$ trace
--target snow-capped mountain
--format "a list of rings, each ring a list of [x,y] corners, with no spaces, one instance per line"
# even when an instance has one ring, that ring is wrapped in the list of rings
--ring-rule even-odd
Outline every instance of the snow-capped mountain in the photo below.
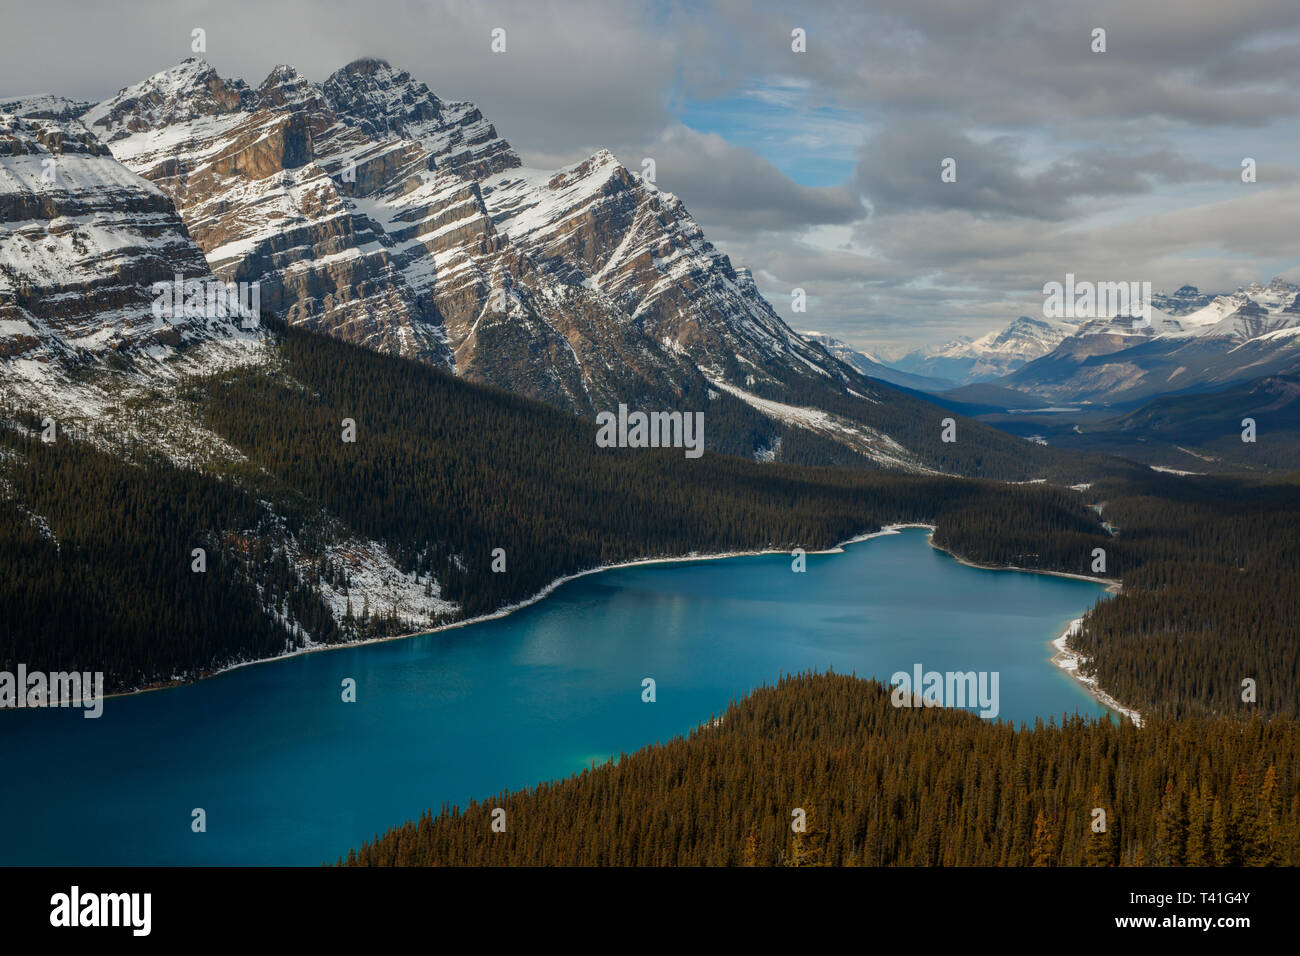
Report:
[[[939,378],[962,384],[991,380],[1007,374],[1050,352],[1063,341],[1078,331],[1078,325],[1065,320],[1020,316],[1005,327],[976,338],[960,337],[941,345],[914,350],[887,364],[898,370],[913,374]]]
[[[1215,297],[1208,294],[1202,294],[1196,286],[1184,285],[1172,293],[1153,293],[1151,298],[1154,309],[1168,315],[1179,316],[1188,314],[1199,310],[1210,304]]]
[[[951,389],[957,384],[953,381],[902,372],[830,335],[817,331],[805,331],[799,333],[804,339],[822,346],[830,354],[868,376],[896,385],[917,390],[933,392]]]
[[[372,58],[350,63],[317,86],[289,66],[278,66],[258,87],[221,77],[205,61],[191,59],[125,89],[81,116],[118,160],[168,193],[218,278],[259,283],[263,308],[287,319],[367,346],[415,358],[588,415],[622,401],[677,403],[728,384],[730,394],[777,421],[758,393],[799,382],[844,398],[851,383],[868,417],[878,396],[825,351],[794,334],[763,299],[750,276],[713,247],[678,198],[629,171],[607,150],[559,171],[529,170],[473,104],[443,101],[407,73]],[[862,453],[874,446],[845,430],[839,437]]]
[[[713,249],[679,201],[629,172],[607,151],[559,172],[528,170],[474,106],[444,102],[407,74],[373,58],[349,64],[316,87],[288,66],[277,67],[258,88],[223,79],[204,61],[190,59],[91,108],[83,118],[121,161],[170,193],[217,276],[261,282],[263,305],[284,317],[360,343],[422,359],[588,413],[640,380],[663,376],[671,383],[690,370],[677,356],[692,351],[695,365],[723,366],[726,357],[759,366],[775,357],[833,375],[833,363],[790,333],[758,294],[751,279]]]
[[[159,321],[154,284],[213,278],[200,248],[191,240],[168,195],[115,160],[107,148],[75,121],[0,114],[0,353],[26,374],[37,374],[52,363],[65,367],[80,366],[109,354],[148,364],[166,360],[178,349],[219,338],[247,338],[238,322],[228,317],[210,323]]]
[[[407,73],[376,59],[355,60],[317,85],[289,66],[278,66],[257,86],[221,76],[203,60],[188,59],[88,107],[50,96],[18,98],[13,108],[72,127],[103,164],[145,191],[157,208],[143,209],[179,230],[190,262],[182,268],[160,255],[138,277],[142,289],[162,275],[204,276],[258,288],[262,314],[542,400],[587,417],[624,403],[640,408],[711,410],[710,448],[770,460],[954,471],[1013,477],[1043,466],[1018,440],[971,422],[960,448],[939,442],[940,409],[862,375],[856,367],[792,331],[761,296],[750,273],[715,248],[678,198],[628,169],[606,149],[558,171],[529,169],[472,103],[443,100]],[[95,322],[96,306],[74,339],[144,334],[143,318]],[[80,268],[101,268],[112,252],[87,247]]]
[[[1052,351],[1000,380],[998,384],[1026,391],[1055,401],[1117,403],[1137,401],[1172,392],[1207,390],[1287,371],[1300,363],[1300,289],[1277,278],[1268,284],[1255,284],[1225,295],[1203,296],[1194,286],[1185,286],[1172,296],[1154,296],[1150,325],[1136,323],[1129,317],[1090,320]]]

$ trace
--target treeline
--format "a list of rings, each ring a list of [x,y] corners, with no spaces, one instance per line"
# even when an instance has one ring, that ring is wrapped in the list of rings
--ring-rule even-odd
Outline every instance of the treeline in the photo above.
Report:
[[[7,494],[0,500],[0,668],[11,671],[20,662],[33,669],[103,671],[109,690],[171,680],[247,659],[285,652],[296,626],[324,644],[341,638],[333,618],[314,590],[304,586],[281,554],[265,542],[275,531],[249,494],[227,482],[158,461],[132,463],[64,437],[46,445],[36,433],[0,427],[0,474]],[[203,549],[203,571],[195,571],[195,549]],[[288,631],[272,617],[275,612],[293,621]]]
[[[481,614],[531,596],[559,576],[618,561],[732,550],[821,548],[893,521],[938,523],[946,544],[979,561],[1002,560],[996,523],[1012,512],[1023,537],[1044,541],[1097,529],[1096,520],[1072,493],[1042,486],[1004,486],[976,480],[760,463],[712,453],[691,461],[679,450],[600,449],[594,444],[595,425],[538,403],[305,331],[283,329],[275,367],[248,369],[190,383],[166,400],[188,403],[197,418],[249,457],[219,476],[173,466],[144,443],[126,441],[111,454],[62,434],[48,446],[20,427],[2,429],[8,453],[0,457],[0,590],[7,619],[0,627],[0,664],[104,670],[112,690],[189,677],[241,660],[274,655],[304,645],[414,630],[414,625],[354,594],[352,619],[335,620],[321,595],[325,585],[347,583],[347,572],[322,560],[332,540],[353,534],[381,542],[405,572],[436,576],[442,597],[460,604],[459,618]],[[747,407],[721,395],[709,409],[758,428]],[[191,571],[191,551],[205,548],[207,572]],[[494,549],[504,551],[504,573],[492,571]],[[355,423],[355,442],[343,441],[344,418]],[[38,430],[39,416],[22,423]]]
[[[784,375],[778,365],[770,370],[782,383],[779,387],[758,379],[749,385],[748,370],[735,361],[724,371],[731,382],[762,397],[792,405],[820,408],[867,424],[885,433],[921,458],[927,466],[944,472],[1009,481],[1047,479],[1067,484],[1090,480],[1110,466],[1104,456],[1029,442],[973,419],[963,417],[904,390],[862,375],[850,367],[844,366],[858,393],[872,396],[871,402],[856,396],[849,389],[814,375],[800,377]],[[943,420],[951,417],[955,425],[955,441],[943,441]]]
[[[1025,535],[1043,542],[1057,535],[1104,535],[1076,496],[1058,489],[1025,485],[1012,488],[965,480],[756,463],[715,454],[688,460],[680,449],[601,449],[594,444],[595,424],[505,392],[466,383],[440,371],[295,329],[283,331],[280,371],[238,371],[204,384],[199,396],[207,424],[250,458],[250,481],[263,471],[305,498],[319,503],[358,533],[385,543],[403,569],[437,576],[444,597],[458,602],[468,617],[529,597],[559,575],[630,559],[756,548],[819,548],[896,521],[945,522],[961,514],[964,528],[944,539],[980,560],[1000,553],[993,523],[980,521],[979,514],[1018,512]],[[491,571],[494,550],[504,551],[506,573]],[[344,441],[345,421],[355,424],[355,441]]]
[[[1098,605],[1085,619],[1084,630],[1071,644],[1090,658],[1087,668],[1112,695],[1148,714],[1175,717],[1196,714],[1273,714],[1300,717],[1300,475],[1260,478],[1178,477],[1149,473],[1099,481],[1088,493],[1104,505],[1104,517],[1116,526],[1118,535],[1105,544],[1109,566],[1124,579],[1123,593]]]
[[[598,866],[718,865],[1268,866],[1300,864],[1300,798],[1294,768],[1300,753],[1300,723],[1287,719],[1238,721],[1219,717],[1151,722],[1142,728],[1074,717],[1021,730],[958,710],[894,708],[883,684],[830,674],[790,676],[731,705],[720,720],[663,745],[650,746],[574,777],[456,808],[443,807],[350,851],[339,863],[367,866],[477,865]],[[504,833],[493,830],[495,809],[504,809]],[[797,810],[803,810],[803,830],[796,832]]]

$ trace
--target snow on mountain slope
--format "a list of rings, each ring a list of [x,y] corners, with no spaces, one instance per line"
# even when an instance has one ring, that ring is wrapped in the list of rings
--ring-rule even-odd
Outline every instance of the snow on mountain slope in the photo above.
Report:
[[[1203,331],[1215,325],[1244,305],[1246,300],[1243,296],[1225,296],[1221,295],[1213,298],[1207,305],[1193,312],[1179,316],[1168,316],[1169,319],[1174,319],[1184,328],[1195,334],[1198,330]]]
[[[1020,316],[1005,327],[976,338],[961,337],[937,346],[916,349],[888,363],[892,368],[912,374],[940,378],[963,384],[990,380],[1006,374],[1052,351],[1058,344],[1080,331],[1077,324],[1064,320]]]
[[[433,158],[437,167],[474,179],[521,165],[517,154],[471,102],[443,102],[424,84],[414,80],[406,71],[396,70],[383,60],[367,58],[355,61],[328,78],[322,88],[325,99],[346,124],[359,127],[371,140],[409,139],[418,142]]]
[[[1283,307],[1287,302],[1280,297],[1268,299],[1253,297],[1237,309],[1206,328],[1200,334],[1202,338],[1226,339],[1239,344],[1278,331],[1282,331],[1300,326],[1300,315],[1285,312]]]
[[[276,67],[259,87],[222,78],[207,64],[193,59],[140,82],[86,112],[85,119],[121,160],[169,194],[218,277],[259,282],[264,309],[359,344],[412,357],[588,415],[622,401],[670,404],[708,390],[700,368],[726,368],[734,379],[778,387],[811,377],[842,396],[849,373],[822,349],[792,333],[759,294],[751,276],[714,249],[678,198],[631,173],[607,150],[557,172],[524,169],[510,147],[472,104],[442,101],[408,74],[375,59],[355,60],[317,87],[288,66]]]
[[[542,267],[564,283],[597,291],[609,297],[630,322],[652,339],[704,366],[728,360],[746,365],[750,374],[771,376],[763,367],[771,361],[837,382],[842,374],[824,353],[792,332],[759,294],[748,270],[738,269],[710,243],[679,199],[632,173],[604,149],[588,159],[550,174],[529,170],[510,170],[483,181],[483,197],[495,225]]]
[[[1166,392],[1210,389],[1291,369],[1300,359],[1296,338],[1286,333],[1300,326],[1300,312],[1294,308],[1298,290],[1279,278],[1266,285],[1255,284],[1228,295],[1200,296],[1194,287],[1184,286],[1178,297],[1187,305],[1173,314],[1153,310],[1151,325],[1134,327],[1131,319],[1093,320],[1080,328],[1079,334],[1062,341],[1055,350],[1004,378],[1000,383],[1057,401],[1126,402],[1150,398]]]
[[[1212,302],[1214,296],[1200,293],[1197,287],[1190,285],[1185,285],[1171,293],[1152,292],[1152,308],[1168,316],[1183,316],[1197,311]]]
[[[934,473],[934,469],[927,468],[920,459],[886,434],[854,420],[817,409],[792,405],[760,397],[736,386],[719,380],[712,380],[713,385],[773,418],[808,430],[846,445],[865,457],[884,467],[920,473]]]
[[[1021,316],[1002,329],[977,338],[971,343],[967,351],[983,362],[991,362],[995,359],[1023,360],[1043,354],[1043,350],[1077,331],[1077,326],[1070,322],[1062,320]]]
[[[0,113],[9,114],[22,118],[67,121],[74,120],[92,104],[49,94],[34,94],[0,100]]]
[[[421,303],[401,279],[392,240],[368,218],[355,212],[347,193],[383,185],[432,165],[427,151],[411,140],[375,144],[357,127],[342,123],[321,92],[289,67],[277,67],[256,91],[241,81],[224,81],[207,63],[192,59],[133,86],[91,109],[84,118],[120,159],[171,195],[194,237],[220,278],[260,283],[262,306],[292,322],[306,324],[354,342],[446,365],[452,360],[430,303]]]
[[[176,349],[215,337],[246,337],[231,319],[182,323],[160,322],[154,312],[154,282],[212,278],[200,249],[192,241],[166,194],[119,163],[79,123],[0,115],[0,312],[0,355],[45,363],[57,360],[73,363],[112,351],[142,362],[166,360]]]

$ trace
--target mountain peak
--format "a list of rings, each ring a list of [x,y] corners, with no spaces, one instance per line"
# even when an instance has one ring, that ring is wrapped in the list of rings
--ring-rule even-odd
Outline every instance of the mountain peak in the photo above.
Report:
[[[350,62],[335,73],[346,74],[363,74],[372,75],[383,71],[392,72],[391,64],[382,58],[372,57],[361,57]]]
[[[278,109],[286,109],[310,104],[323,106],[324,102],[321,94],[317,87],[291,65],[281,64],[273,68],[257,90],[257,106]]]
[[[90,108],[82,117],[87,126],[104,128],[111,134],[123,135],[207,116],[232,113],[251,106],[254,94],[242,80],[225,81],[209,63],[199,57],[190,57],[135,84],[122,89],[117,95]]]
[[[322,86],[327,96],[340,113],[349,113],[361,122],[385,118],[392,124],[403,125],[412,122],[436,119],[443,108],[443,103],[424,83],[417,81],[406,71],[394,69],[387,61],[375,58],[364,58],[353,61],[330,75]]]
[[[380,140],[405,139],[416,140],[431,153],[437,166],[476,180],[522,164],[517,155],[471,102],[444,102],[423,83],[379,58],[365,58],[353,61],[327,78],[321,89],[327,102],[345,124],[359,128],[369,137]]]

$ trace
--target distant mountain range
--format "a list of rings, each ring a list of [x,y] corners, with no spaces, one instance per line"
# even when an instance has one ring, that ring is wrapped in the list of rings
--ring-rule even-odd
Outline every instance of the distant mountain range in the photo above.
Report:
[[[965,386],[984,382],[1034,395],[1046,402],[1126,404],[1171,392],[1212,389],[1291,369],[1300,357],[1300,288],[1279,278],[1222,295],[1205,294],[1188,284],[1169,294],[1153,293],[1151,324],[1135,323],[1131,315],[1084,320],[1062,320],[1019,317],[1003,329],[977,338],[960,338],[941,345],[912,350],[884,362],[854,351],[860,362],[886,380],[899,373],[938,379],[921,385],[917,379],[897,383],[931,392],[943,391],[942,382]]]
[[[915,375],[951,382],[955,386],[999,378],[1050,352],[1063,341],[1078,331],[1078,325],[1067,321],[1020,316],[1003,329],[976,338],[962,337],[937,346],[920,348],[906,353],[888,363],[893,369]]]
[[[842,341],[822,332],[807,331],[798,333],[807,341],[816,343],[836,358],[855,368],[863,374],[893,384],[922,391],[941,391],[955,387],[957,383],[949,379],[909,373],[881,362]]]
[[[1300,288],[1278,277],[1224,294],[1208,294],[1191,285],[1152,296],[1149,325],[1129,315],[1078,321],[1018,318],[1000,331],[901,354],[887,363],[826,336],[817,336],[833,354],[867,374],[927,396],[954,413],[971,416],[1031,440],[1065,448],[1120,455],[1178,471],[1289,468],[1300,466],[1300,408],[1294,400],[1300,375]],[[1268,435],[1266,446],[1240,442],[1240,421],[1250,416]]]
[[[1134,323],[1130,316],[1087,321],[1049,352],[998,380],[999,385],[1032,393],[1053,402],[1123,405],[1148,400],[1163,394],[1208,391],[1294,369],[1300,361],[1300,289],[1278,278],[1267,285],[1256,284],[1228,295],[1201,296],[1194,287],[1185,286],[1172,296],[1156,298],[1149,326]]]

